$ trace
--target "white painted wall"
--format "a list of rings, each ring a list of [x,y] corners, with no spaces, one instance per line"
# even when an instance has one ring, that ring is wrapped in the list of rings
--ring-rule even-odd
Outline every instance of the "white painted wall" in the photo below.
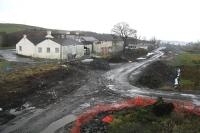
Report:
[[[77,56],[75,57],[79,58],[83,56],[84,56],[84,45],[77,45],[76,52],[77,52]]]
[[[20,55],[28,56],[32,56],[32,58],[35,54],[35,46],[31,41],[26,38],[26,36],[22,38],[16,45],[16,53]],[[20,47],[20,45],[22,49],[21,50],[19,49]]]
[[[43,41],[36,45],[36,49],[35,52],[36,50],[35,54],[36,53],[34,57],[42,58],[53,59],[60,59],[61,57],[60,53],[61,47],[61,45],[49,39],[47,39]],[[55,51],[56,48],[59,48],[59,52],[57,54]],[[50,48],[50,53],[47,52],[47,48]],[[42,52],[40,54],[39,49],[40,48],[42,48]]]

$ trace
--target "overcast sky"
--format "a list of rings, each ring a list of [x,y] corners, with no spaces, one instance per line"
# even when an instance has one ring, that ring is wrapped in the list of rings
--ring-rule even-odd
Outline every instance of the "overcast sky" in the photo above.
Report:
[[[93,31],[103,33],[110,33],[111,29],[113,25],[119,22],[127,22],[130,26],[138,31],[138,35],[144,36],[148,39],[154,36],[158,39],[167,40],[192,41],[200,40],[200,0],[0,0],[0,23],[19,23],[38,26],[49,28],[63,29],[68,30],[80,30]]]

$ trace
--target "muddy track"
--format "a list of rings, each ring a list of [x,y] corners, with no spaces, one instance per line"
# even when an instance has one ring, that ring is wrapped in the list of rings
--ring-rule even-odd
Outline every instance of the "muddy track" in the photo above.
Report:
[[[193,94],[178,92],[168,91],[164,91],[154,90],[146,88],[141,88],[134,86],[132,86],[129,82],[129,78],[133,78],[137,76],[138,73],[142,71],[144,67],[148,65],[154,61],[158,60],[163,54],[159,49],[158,49],[154,51],[156,54],[147,60],[143,61],[138,63],[136,62],[125,64],[119,68],[117,68],[107,73],[106,77],[114,82],[110,83],[112,84],[112,87],[109,89],[115,92],[128,97],[132,97],[140,95],[143,96],[148,96],[156,98],[161,96],[162,97],[171,100],[169,99],[185,100],[190,101],[199,106],[200,104],[200,95],[198,94]]]

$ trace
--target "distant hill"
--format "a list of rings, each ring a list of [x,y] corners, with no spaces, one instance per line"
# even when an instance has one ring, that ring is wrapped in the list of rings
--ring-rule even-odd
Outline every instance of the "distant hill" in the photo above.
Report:
[[[26,34],[28,38],[34,40],[38,40],[37,42],[46,35],[46,31],[49,30],[51,30],[53,34],[54,33],[65,33],[68,31],[66,30],[50,29],[40,27],[32,26],[21,24],[14,24],[4,23],[0,23],[0,47],[14,47],[18,41],[22,38],[23,34]],[[80,35],[88,36],[92,36],[99,40],[110,40],[114,37],[115,39],[119,39],[119,37],[114,36],[110,34],[102,34],[94,32],[86,31],[69,31],[72,33],[79,32]]]
[[[34,38],[34,40],[40,40],[40,38],[42,38],[46,35],[46,31],[49,30],[50,30],[53,32],[62,33],[66,33],[67,31],[67,30],[49,29],[44,28],[40,27],[33,26],[21,24],[16,24],[4,23],[0,23],[0,47],[10,47],[15,46],[16,43],[22,38],[23,34],[25,34],[29,37],[27,38]],[[108,40],[113,37],[112,36],[111,34],[101,34],[93,32],[87,31],[69,31],[72,32],[78,32],[82,35],[88,36],[92,36],[100,40]]]
[[[0,32],[10,33],[22,31],[27,30],[37,30],[46,29],[44,28],[33,26],[26,25],[20,24],[14,24],[4,23],[0,23]]]

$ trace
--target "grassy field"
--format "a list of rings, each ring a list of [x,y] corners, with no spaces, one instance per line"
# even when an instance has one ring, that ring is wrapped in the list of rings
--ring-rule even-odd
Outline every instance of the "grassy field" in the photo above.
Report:
[[[182,65],[187,66],[193,66],[200,65],[200,53],[192,53],[187,52],[180,54],[176,56],[176,58],[172,61],[173,65],[178,66],[184,66]]]
[[[30,29],[42,29],[39,27],[31,26],[19,24],[14,24],[0,23],[0,32],[2,32],[11,33],[25,30]]]
[[[180,85],[181,89],[188,90],[192,90],[190,89],[196,90],[200,90],[200,53],[192,53],[186,52],[188,53],[183,53],[179,55],[178,54],[172,62],[171,62],[173,66],[179,67],[181,68]]]

